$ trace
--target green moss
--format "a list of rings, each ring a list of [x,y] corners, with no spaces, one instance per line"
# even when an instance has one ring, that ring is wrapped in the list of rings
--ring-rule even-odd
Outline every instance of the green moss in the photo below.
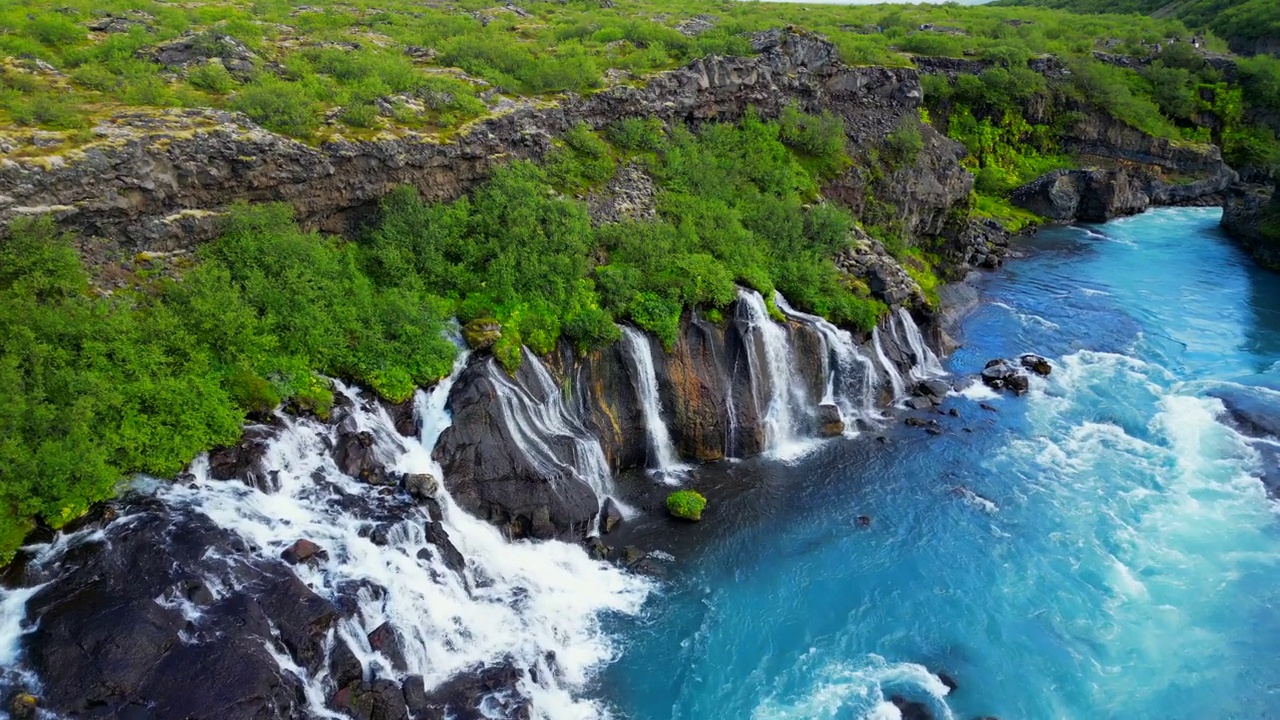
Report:
[[[707,504],[707,499],[697,491],[685,489],[673,492],[666,498],[666,506],[670,514],[677,518],[692,521],[700,521]]]

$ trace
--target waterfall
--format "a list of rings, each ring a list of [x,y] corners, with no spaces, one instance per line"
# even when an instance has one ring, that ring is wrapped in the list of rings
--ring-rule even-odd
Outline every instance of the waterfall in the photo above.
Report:
[[[644,418],[648,443],[657,476],[666,482],[677,483],[679,474],[688,468],[679,463],[678,455],[663,415],[658,388],[657,376],[652,353],[652,345],[648,335],[632,327],[621,326],[623,339],[635,364],[635,380]]]
[[[746,342],[749,363],[756,392],[757,406],[761,407],[767,448],[780,455],[791,456],[801,450],[796,441],[796,422],[793,415],[794,407],[805,407],[804,392],[793,378],[791,350],[788,331],[772,320],[762,296],[754,291],[739,289],[739,306],[750,333],[758,336],[763,354],[761,358],[754,342]],[[764,397],[760,380],[767,380],[768,397]]]
[[[853,430],[852,419],[870,420],[878,416],[875,410],[875,372],[871,360],[861,353],[851,334],[837,327],[822,317],[795,310],[780,293],[775,292],[775,303],[784,314],[800,320],[812,326],[821,336],[826,351],[822,359],[826,382],[822,404],[834,404],[839,408],[842,418],[847,424],[847,430]]]
[[[292,569],[314,592],[333,601],[354,596],[356,608],[329,633],[326,654],[343,642],[363,665],[366,680],[421,675],[428,690],[458,674],[508,662],[532,670],[519,679],[518,692],[531,700],[533,717],[548,720],[599,717],[604,708],[574,695],[586,686],[594,669],[616,655],[617,649],[599,623],[603,614],[638,612],[651,588],[649,582],[591,558],[578,546],[560,542],[508,542],[496,528],[459,509],[441,482],[436,491],[443,528],[466,562],[456,573],[427,531],[431,518],[426,510],[341,473],[328,453],[336,428],[312,420],[282,416],[280,434],[270,441],[263,463],[278,475],[279,489],[270,492],[208,477],[208,461],[201,457],[191,468],[195,482],[171,485],[159,494],[168,507],[202,514],[238,536],[262,559],[278,559],[282,550],[301,537],[316,543],[327,552],[318,562],[298,564]],[[348,417],[375,438],[375,452],[399,473],[440,473],[430,451],[450,421],[444,402],[466,359],[461,357],[450,377],[416,398],[421,441],[402,439],[385,411],[348,388],[339,388],[355,401]],[[337,689],[325,669],[311,676],[280,649],[271,649],[282,669],[303,680],[308,717],[342,718],[323,704]],[[373,648],[368,635],[388,622],[400,639],[403,666]],[[375,526],[387,530],[378,541],[370,538]]]
[[[919,380],[946,375],[945,371],[937,357],[924,341],[919,329],[911,315],[904,308],[898,308],[895,312],[895,316],[901,329],[902,334],[913,354],[915,363],[911,370],[912,377]]]
[[[880,327],[876,326],[872,332],[872,342],[876,358],[889,380],[894,400],[901,398],[906,394],[904,381],[895,364],[889,360],[884,351],[881,336]]]
[[[584,427],[565,405],[559,388],[542,362],[526,348],[523,352],[523,368],[541,397],[536,396],[509,376],[491,359],[487,361],[486,374],[498,391],[498,396],[505,420],[519,449],[544,477],[555,478],[568,473],[588,485],[602,504],[612,491],[612,474],[606,457],[598,439]],[[554,438],[567,439],[572,452],[572,458],[563,459],[550,442]],[[625,506],[614,500],[621,510]]]

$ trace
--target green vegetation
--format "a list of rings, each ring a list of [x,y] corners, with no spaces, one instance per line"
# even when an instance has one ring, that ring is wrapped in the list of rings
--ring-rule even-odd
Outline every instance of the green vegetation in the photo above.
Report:
[[[693,521],[699,521],[707,504],[706,498],[696,491],[687,489],[673,492],[666,498],[666,506],[670,514],[674,517],[681,519]]]
[[[1191,35],[1187,27],[1211,21],[1219,36],[1268,32],[1276,8],[1265,1],[1196,0],[1175,19],[1109,15],[1081,16],[1040,8],[933,6],[817,6],[731,2],[691,5],[685,0],[618,0],[603,8],[596,3],[531,1],[514,8],[496,0],[466,0],[456,6],[432,7],[405,0],[369,4],[319,0],[302,7],[276,1],[233,5],[222,0],[196,0],[178,5],[151,0],[15,0],[0,10],[0,54],[14,59],[0,66],[0,121],[67,131],[83,128],[122,107],[225,107],[240,110],[272,129],[302,138],[394,127],[446,132],[498,105],[500,98],[490,95],[549,95],[566,91],[583,93],[673,67],[709,54],[746,55],[752,48],[743,34],[793,24],[829,36],[847,63],[907,66],[918,55],[983,58],[1013,68],[1038,55],[1051,54],[1089,64],[1094,49],[1144,54],[1157,42]],[[1166,86],[1110,77],[1106,86],[1133,86],[1117,111],[1150,120],[1145,103]],[[157,50],[177,40],[190,47],[187,63],[164,66]],[[676,28],[699,13],[715,17],[711,29],[687,36]],[[1120,10],[1148,11],[1146,0],[1127,0]],[[1094,0],[1039,0],[1049,2],[1086,4]]]
[[[1067,10],[1078,13],[1099,13],[1148,15],[1157,14],[1178,19],[1191,29],[1205,28],[1221,38],[1255,39],[1266,36],[1280,36],[1280,6],[1270,0],[1191,0],[1174,4],[1159,0],[998,0],[997,4],[1012,6],[1036,6]]]
[[[804,205],[816,195],[819,180],[846,163],[838,120],[789,111],[780,123],[766,122],[751,114],[739,125],[709,124],[696,135],[680,127],[670,134],[657,122],[624,122],[605,133],[641,151],[616,148],[584,125],[571,130],[543,167],[514,162],[470,197],[448,204],[426,205],[408,188],[384,200],[382,222],[364,241],[370,276],[380,285],[436,292],[454,302],[461,322],[493,317],[503,328],[496,352],[509,370],[520,364],[519,345],[547,354],[562,335],[584,351],[617,340],[616,319],[625,319],[656,334],[668,349],[675,343],[682,314],[692,307],[719,308],[735,301],[738,283],[770,295],[778,288],[799,307],[864,330],[872,327],[884,308],[859,288],[849,287],[830,259],[845,246],[852,219],[847,212],[826,204]],[[564,197],[611,178],[620,159],[643,164],[659,185],[656,219],[591,227],[583,204]]]
[[[324,416],[332,402],[332,392],[317,372],[357,380],[391,399],[407,399],[415,386],[428,384],[448,373],[455,350],[442,335],[449,304],[403,287],[377,288],[360,269],[358,248],[297,230],[286,207],[269,205],[233,210],[224,237],[206,247],[181,282],[159,281],[105,298],[92,293],[86,272],[66,239],[58,236],[48,220],[16,222],[0,249],[0,323],[7,329],[0,341],[0,558],[8,559],[36,518],[56,528],[80,516],[93,503],[113,496],[117,483],[135,472],[172,476],[201,451],[236,441],[247,414],[268,412],[283,400]]]
[[[585,127],[575,128],[543,167],[520,161],[501,168],[468,198],[428,205],[407,187],[385,198],[380,220],[354,243],[301,231],[285,205],[237,206],[228,214],[223,234],[183,267],[180,281],[138,270],[129,287],[108,296],[95,292],[77,255],[48,219],[16,221],[0,251],[0,434],[0,560],[9,557],[36,520],[58,528],[114,494],[117,484],[135,472],[172,476],[201,451],[236,441],[246,416],[268,414],[282,403],[325,417],[334,400],[327,376],[353,381],[396,403],[449,373],[457,350],[445,335],[452,316],[465,323],[470,341],[487,344],[507,369],[519,366],[522,345],[545,355],[563,337],[585,351],[618,340],[617,317],[654,331],[671,347],[683,312],[699,306],[712,315],[736,298],[736,282],[769,294],[778,287],[799,307],[866,330],[885,308],[845,281],[830,259],[844,247],[853,221],[845,211],[813,201],[822,173],[845,164],[838,121],[791,112],[792,131],[749,114],[740,125],[708,124],[698,132],[622,124],[608,133],[645,151],[619,149]],[[564,193],[607,178],[618,161],[643,163],[659,185],[655,220],[592,228],[584,203]]]

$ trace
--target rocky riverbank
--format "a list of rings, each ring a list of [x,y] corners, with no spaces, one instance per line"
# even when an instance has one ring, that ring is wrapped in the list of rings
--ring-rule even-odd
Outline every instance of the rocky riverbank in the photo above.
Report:
[[[1274,186],[1240,183],[1229,187],[1223,202],[1223,215],[1221,223],[1224,232],[1240,243],[1260,264],[1274,270],[1280,270],[1280,195],[1276,195]]]

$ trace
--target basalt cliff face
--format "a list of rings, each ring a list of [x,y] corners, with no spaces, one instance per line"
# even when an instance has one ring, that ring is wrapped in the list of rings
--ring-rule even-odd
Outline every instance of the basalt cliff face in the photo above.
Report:
[[[365,140],[331,138],[314,147],[261,129],[239,114],[207,110],[120,113],[94,128],[95,140],[80,148],[51,156],[10,158],[0,161],[0,225],[17,216],[51,212],[60,224],[85,239],[81,250],[92,263],[127,265],[136,252],[186,252],[217,232],[219,214],[236,201],[291,203],[303,225],[339,233],[348,231],[394,187],[409,183],[431,201],[458,197],[484,178],[493,164],[544,155],[556,134],[581,121],[599,129],[621,117],[652,116],[679,123],[737,119],[750,107],[770,117],[791,101],[808,111],[828,110],[843,118],[852,148],[879,142],[919,105],[922,96],[917,73],[911,69],[845,66],[832,44],[817,37],[793,31],[771,31],[752,36],[758,55],[743,58],[709,57],[657,76],[641,87],[619,85],[585,97],[569,94],[552,101],[521,101],[502,113],[477,121],[447,138],[403,132]],[[908,215],[908,227],[935,232],[945,211],[968,195],[970,178],[958,165],[959,146],[925,128],[934,151],[903,187],[900,209]]]
[[[1053,171],[1013,191],[1011,202],[1048,219],[1061,222],[1102,222],[1121,216],[1136,214],[1156,205],[1219,205],[1228,186],[1237,180],[1237,173],[1225,163],[1217,146],[1174,142],[1145,133],[1082,101],[1055,93],[1050,96],[1039,95],[1022,110],[1029,123],[1053,125],[1057,117],[1069,113],[1078,118],[1064,130],[1060,149],[1080,159],[1082,168]],[[960,74],[979,74],[991,66],[983,61],[945,58],[917,58],[921,72],[945,76],[954,81]],[[1037,58],[1028,63],[1031,68],[1045,77],[1051,88],[1069,78],[1069,71],[1055,58]],[[1139,67],[1143,61],[1125,56],[1098,55],[1100,60]],[[1226,59],[1221,67],[1225,73],[1235,73],[1235,64]],[[1217,119],[1206,115],[1202,120],[1212,131]]]
[[[1275,191],[1275,186],[1239,183],[1230,187],[1224,198],[1221,225],[1224,231],[1243,246],[1261,265],[1280,272],[1280,196]]]

